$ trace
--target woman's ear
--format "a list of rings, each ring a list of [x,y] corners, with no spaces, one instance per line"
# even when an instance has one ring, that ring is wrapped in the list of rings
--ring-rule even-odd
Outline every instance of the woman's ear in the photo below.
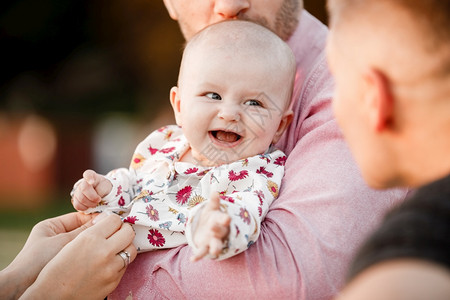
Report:
[[[293,111],[289,109],[284,113],[282,118],[281,119],[277,130],[273,138],[272,142],[273,144],[277,143],[283,134],[286,129],[290,124],[292,122],[293,116]]]
[[[389,83],[388,78],[381,72],[375,69],[371,69],[364,73],[363,77],[365,90],[364,93],[364,99],[369,119],[370,125],[377,133],[387,129],[391,128],[393,124],[394,112],[394,104],[392,92]]]
[[[163,0],[164,3],[168,12],[170,17],[174,20],[178,20],[178,18],[175,8],[174,10],[174,6],[172,0]]]
[[[175,118],[177,125],[182,126],[181,117],[181,105],[179,95],[179,90],[177,86],[175,86],[171,88],[170,93],[170,102],[172,106],[174,113]]]

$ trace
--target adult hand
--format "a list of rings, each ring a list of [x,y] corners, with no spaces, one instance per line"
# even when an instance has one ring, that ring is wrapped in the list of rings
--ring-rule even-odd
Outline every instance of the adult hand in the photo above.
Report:
[[[228,215],[220,210],[220,201],[218,193],[213,193],[210,199],[203,209],[201,214],[193,236],[193,240],[197,250],[191,260],[196,261],[200,259],[209,253],[213,257],[217,257],[223,249],[223,245],[228,236],[230,231],[229,227],[231,219]]]
[[[42,221],[34,226],[23,248],[10,265],[1,272],[0,284],[2,291],[6,294],[0,293],[4,296],[9,295],[14,298],[19,296],[33,283],[40,272],[43,268],[64,246],[75,238],[80,233],[85,229],[92,225],[92,220],[96,215],[87,215],[79,213],[71,213]]]
[[[104,299],[117,286],[125,271],[127,263],[118,253],[124,251],[129,254],[130,262],[134,260],[137,254],[136,249],[132,244],[134,237],[134,231],[130,225],[122,222],[117,215],[108,215],[94,225],[85,230],[63,248],[43,269],[34,283],[23,295],[24,299],[34,299],[42,297],[48,299]]]

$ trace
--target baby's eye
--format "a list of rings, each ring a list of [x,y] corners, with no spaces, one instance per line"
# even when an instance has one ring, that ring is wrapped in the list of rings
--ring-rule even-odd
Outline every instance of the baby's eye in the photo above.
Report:
[[[262,106],[262,103],[260,101],[256,100],[252,100],[254,99],[250,100],[248,100],[244,103],[247,105],[252,106]]]
[[[214,100],[222,100],[221,96],[219,94],[212,92],[208,93],[207,92],[206,96]]]

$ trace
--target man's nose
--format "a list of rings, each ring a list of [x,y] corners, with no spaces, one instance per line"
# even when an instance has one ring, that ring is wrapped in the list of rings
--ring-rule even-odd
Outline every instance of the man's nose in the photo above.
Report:
[[[216,0],[214,3],[214,12],[224,19],[233,19],[238,17],[238,15],[246,11],[250,6],[250,4],[248,0]]]

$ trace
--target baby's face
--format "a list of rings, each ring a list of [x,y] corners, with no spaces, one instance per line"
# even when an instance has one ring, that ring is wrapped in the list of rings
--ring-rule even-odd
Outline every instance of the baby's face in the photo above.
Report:
[[[201,47],[197,47],[183,63],[183,72],[179,79],[179,87],[176,92],[177,104],[174,108],[178,124],[182,126],[183,131],[191,145],[192,155],[204,165],[217,165],[264,153],[272,142],[276,142],[284,130],[290,115],[287,111],[290,95],[291,84],[287,80],[287,76],[275,65],[268,61],[264,61],[241,52],[237,53],[229,53],[221,51],[201,51]]]

